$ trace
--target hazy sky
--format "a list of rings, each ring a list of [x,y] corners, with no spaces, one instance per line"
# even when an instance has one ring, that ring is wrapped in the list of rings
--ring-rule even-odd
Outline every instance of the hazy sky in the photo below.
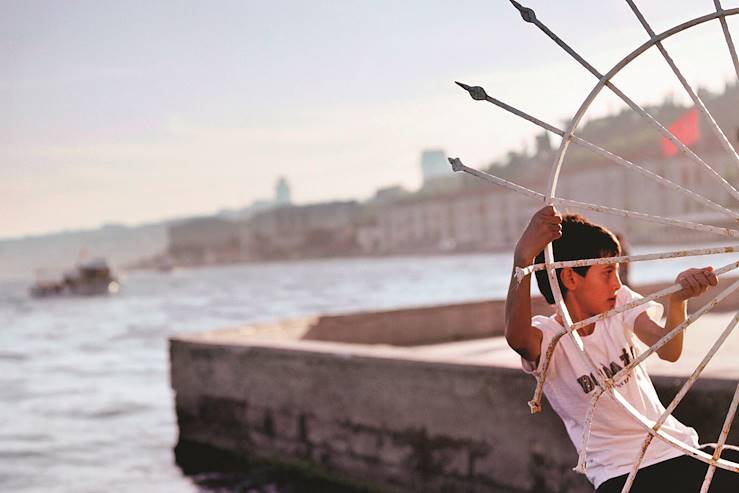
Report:
[[[432,1],[428,0],[168,2],[120,1],[4,1],[0,5],[0,201],[0,238],[118,222],[133,224],[175,216],[209,213],[271,196],[277,176],[287,176],[298,204],[341,198],[367,199],[377,187],[399,184],[413,190],[420,184],[419,157],[424,148],[440,148],[472,165],[481,166],[513,149],[529,145],[538,129],[488,104],[475,103],[453,85],[454,79],[485,86],[489,93],[554,124],[570,118],[596,81],[533,26],[525,23],[507,0]],[[539,18],[603,72],[647,39],[625,1],[530,0]],[[718,21],[671,39],[667,45],[692,83],[719,89],[735,77]],[[650,53],[636,61],[615,82],[640,103],[655,103],[669,93],[682,100],[683,94],[662,59]],[[657,32],[713,10],[712,0],[642,0],[640,6]],[[614,97],[603,97],[593,109],[594,116],[622,107]],[[739,0],[722,2],[724,8],[739,7]],[[739,29],[733,20],[730,25],[739,39]]]

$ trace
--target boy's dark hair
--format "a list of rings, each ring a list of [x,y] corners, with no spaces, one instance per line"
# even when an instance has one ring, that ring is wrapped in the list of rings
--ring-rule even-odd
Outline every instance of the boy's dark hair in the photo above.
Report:
[[[563,261],[596,258],[620,255],[621,249],[620,244],[614,234],[607,229],[591,222],[579,214],[568,214],[563,216],[562,227],[562,236],[552,243],[555,261]],[[550,286],[546,270],[540,270],[535,273],[539,290],[549,304],[556,303]],[[557,269],[557,278],[563,297],[567,291],[560,278],[561,269]],[[578,275],[585,276],[590,266],[572,268]],[[544,250],[537,255],[535,263],[544,263]]]

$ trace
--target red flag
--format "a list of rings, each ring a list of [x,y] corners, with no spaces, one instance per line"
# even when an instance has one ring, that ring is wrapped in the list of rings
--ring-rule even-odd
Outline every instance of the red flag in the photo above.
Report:
[[[697,143],[700,139],[700,131],[698,113],[697,107],[694,107],[682,115],[667,128],[677,139],[687,146]],[[678,148],[666,138],[662,136],[662,152],[664,156],[675,156],[678,152]]]

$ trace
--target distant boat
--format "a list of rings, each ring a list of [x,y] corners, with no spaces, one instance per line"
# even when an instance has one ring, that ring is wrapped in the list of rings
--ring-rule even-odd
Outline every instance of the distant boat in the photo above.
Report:
[[[104,259],[98,258],[87,261],[81,262],[73,269],[64,273],[61,279],[55,279],[37,280],[34,285],[30,287],[30,294],[35,297],[65,296],[88,296],[116,294],[121,286]]]

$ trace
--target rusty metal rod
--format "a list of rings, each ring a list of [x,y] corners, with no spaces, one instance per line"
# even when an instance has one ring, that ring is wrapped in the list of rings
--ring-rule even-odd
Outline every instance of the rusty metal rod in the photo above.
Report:
[[[704,232],[708,232],[730,237],[739,238],[739,231],[729,228],[725,228],[658,216],[627,210],[609,207],[583,202],[555,197],[548,198],[542,194],[482,171],[464,165],[459,158],[448,158],[454,171],[461,171],[494,183],[521,194],[542,202],[569,207],[637,219],[654,223],[679,227]]]
[[[711,463],[704,479],[700,493],[707,493],[716,468],[716,463],[719,459],[722,451],[739,404],[739,385],[738,383],[723,425],[722,430],[713,455]]]
[[[678,283],[675,284],[637,300],[628,303],[622,306],[577,322],[572,325],[572,330],[576,330],[601,320],[629,310],[651,301],[674,293],[680,291],[683,287]],[[739,268],[739,261],[735,261],[724,266],[714,271],[715,276],[720,276],[735,269]]]
[[[732,246],[683,250],[648,254],[608,257],[563,261],[557,261],[551,264],[556,269],[570,267],[577,267],[608,264],[666,259],[728,253],[739,252],[739,245],[732,245]],[[546,269],[546,263],[537,263],[522,268],[516,266],[516,277],[519,282],[526,276],[538,271]]]
[[[597,388],[594,392],[589,404],[588,410],[586,414],[581,445],[578,457],[578,462],[576,466],[573,470],[578,473],[585,474],[587,467],[587,448],[591,434],[592,422],[596,406],[600,398],[604,392],[604,388]]]
[[[553,353],[559,340],[568,332],[564,331],[555,335],[550,342],[544,355],[540,355],[541,361],[541,370],[533,373],[537,383],[535,389],[533,397],[528,403],[531,414],[535,414],[541,411],[541,400],[543,393],[543,389],[548,372],[549,367]]]
[[[641,363],[652,354],[657,351],[675,337],[677,334],[682,332],[698,318],[712,309],[732,293],[739,287],[739,280],[737,280],[698,310],[686,318],[686,320],[674,328],[666,334],[658,341],[638,356],[613,376],[613,381],[618,382],[623,378],[636,366]]]

